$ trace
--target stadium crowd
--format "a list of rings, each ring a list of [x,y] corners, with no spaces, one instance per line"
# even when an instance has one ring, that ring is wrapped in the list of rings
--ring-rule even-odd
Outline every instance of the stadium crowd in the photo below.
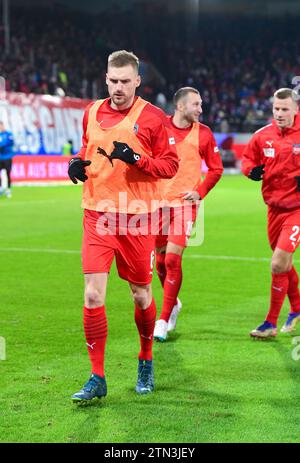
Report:
[[[266,123],[270,115],[270,97],[277,88],[291,86],[293,77],[300,75],[300,56],[297,35],[298,19],[291,17],[273,18],[271,23],[267,18],[252,18],[232,16],[223,21],[221,17],[200,16],[197,24],[188,17],[178,13],[171,16],[164,5],[155,4],[151,7],[146,3],[134,9],[106,11],[97,16],[56,7],[52,9],[11,9],[11,49],[9,55],[1,54],[0,63],[1,75],[5,77],[8,91],[42,93],[94,99],[106,95],[105,74],[105,65],[108,54],[113,50],[122,48],[132,50],[146,62],[151,62],[163,78],[158,81],[143,79],[146,83],[140,90],[141,95],[169,112],[172,108],[171,98],[177,88],[187,85],[196,87],[202,93],[204,114],[203,121],[216,131],[229,131],[250,132]],[[4,41],[2,33],[0,47],[4,49]],[[147,21],[141,21],[147,14]]]

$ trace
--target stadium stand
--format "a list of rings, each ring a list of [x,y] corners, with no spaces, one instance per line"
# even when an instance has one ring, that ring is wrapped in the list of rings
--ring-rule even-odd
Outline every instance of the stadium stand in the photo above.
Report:
[[[188,24],[177,11],[170,17],[170,11],[162,4],[155,4],[155,9],[147,4],[140,4],[138,8],[121,11],[104,11],[98,16],[56,6],[52,8],[11,8],[11,49],[8,56],[2,55],[0,62],[1,73],[6,79],[8,91],[48,94],[92,99],[106,95],[105,80],[105,64],[107,56],[112,50],[123,48],[134,50],[144,63],[152,63],[162,79],[145,80],[140,93],[149,100],[161,105],[166,110],[172,110],[171,97],[177,88],[187,85],[194,86],[200,90],[204,104],[203,122],[218,132],[251,132],[265,124],[270,116],[269,96],[279,87],[291,86],[292,78],[300,74],[299,43],[297,39],[298,18],[290,16],[278,17],[269,22],[267,18],[257,17],[253,28],[253,18],[244,17],[242,22],[238,16],[228,17],[225,23],[220,16],[200,16],[197,27],[190,30]],[[147,14],[147,22],[143,24],[142,19]]]

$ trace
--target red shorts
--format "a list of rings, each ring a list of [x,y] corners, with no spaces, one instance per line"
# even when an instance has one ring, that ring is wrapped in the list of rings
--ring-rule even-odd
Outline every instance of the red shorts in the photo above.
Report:
[[[277,247],[289,253],[294,253],[297,248],[299,244],[300,238],[300,209],[290,211],[269,207],[268,210],[268,236],[270,245],[273,251]]]
[[[166,246],[168,242],[173,243],[182,247],[187,247],[189,238],[191,234],[193,225],[196,219],[198,210],[198,206],[194,204],[189,206],[175,207],[171,208],[169,207],[165,207],[160,210],[159,231],[155,241],[155,247],[160,248]]]
[[[84,228],[82,246],[82,265],[84,274],[95,273],[108,273],[115,256],[118,272],[120,277],[136,285],[146,285],[151,283],[153,271],[154,257],[154,247],[155,243],[153,235],[140,233],[133,235],[127,227],[121,228],[118,217],[114,227],[108,227],[105,213],[84,209],[83,226]],[[127,224],[131,216],[123,214],[123,218]]]

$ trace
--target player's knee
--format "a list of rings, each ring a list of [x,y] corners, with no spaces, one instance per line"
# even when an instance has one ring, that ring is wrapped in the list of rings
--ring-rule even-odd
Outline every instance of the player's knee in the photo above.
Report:
[[[148,308],[151,302],[152,297],[151,295],[151,291],[146,289],[140,289],[142,290],[133,291],[133,297],[135,305],[141,309],[144,310]]]
[[[91,288],[87,288],[85,291],[85,306],[91,308],[97,307],[101,307],[104,303],[104,297],[101,293],[101,292],[95,289]]]
[[[277,274],[284,273],[288,271],[288,263],[285,262],[280,259],[274,258],[271,263],[271,272],[275,274]]]

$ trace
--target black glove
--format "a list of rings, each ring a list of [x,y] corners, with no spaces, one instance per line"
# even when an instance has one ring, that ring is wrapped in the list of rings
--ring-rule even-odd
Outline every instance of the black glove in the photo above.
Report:
[[[133,164],[139,160],[141,156],[133,151],[126,143],[118,142],[119,141],[114,141],[113,143],[115,147],[110,156],[111,160],[114,159],[119,159],[126,163]]]
[[[248,179],[249,178],[255,181],[259,181],[262,180],[263,176],[265,172],[264,170],[265,164],[263,164],[258,166],[257,166],[252,169],[248,175]]]
[[[297,184],[297,191],[299,191],[300,193],[300,176],[295,176],[295,177]]]
[[[91,164],[90,160],[83,161],[82,159],[78,157],[79,158],[72,158],[69,162],[68,174],[71,180],[74,184],[78,184],[77,179],[83,182],[87,180],[88,178],[85,171],[85,167]]]

